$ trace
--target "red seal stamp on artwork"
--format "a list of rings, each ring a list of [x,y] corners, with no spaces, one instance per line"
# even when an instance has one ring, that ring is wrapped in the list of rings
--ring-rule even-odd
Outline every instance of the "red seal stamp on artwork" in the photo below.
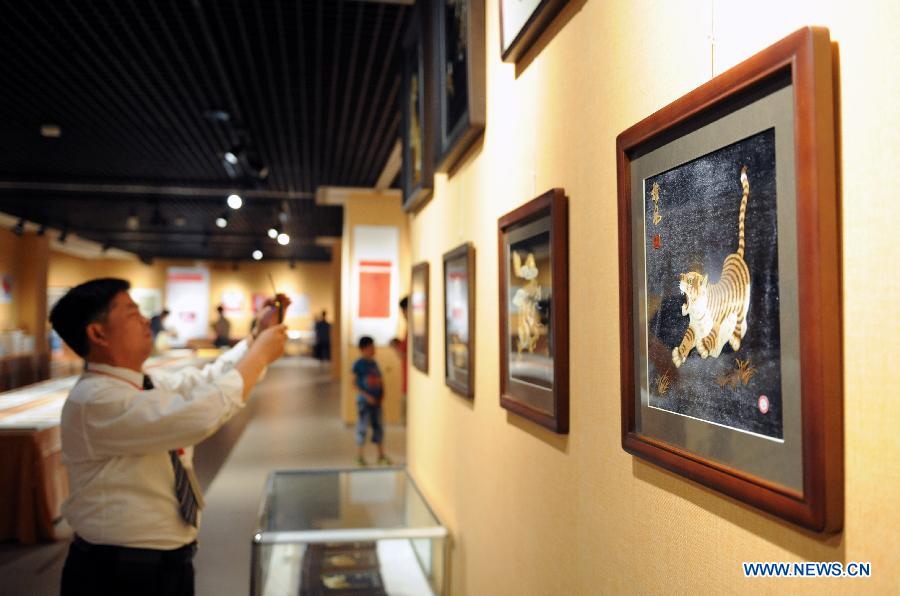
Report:
[[[653,245],[655,249],[660,249],[661,247],[661,238],[659,234],[657,234],[656,236],[655,234],[653,241]]]
[[[758,402],[758,407],[761,413],[765,414],[769,411],[770,405],[769,399],[764,395],[760,395]]]

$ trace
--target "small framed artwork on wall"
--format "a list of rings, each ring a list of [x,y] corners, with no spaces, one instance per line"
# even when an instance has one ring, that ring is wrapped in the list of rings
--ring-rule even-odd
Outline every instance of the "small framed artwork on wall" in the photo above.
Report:
[[[558,433],[567,433],[569,428],[568,321],[568,261],[567,202],[563,189],[551,190],[500,218],[498,222],[500,293],[500,372],[501,406]]]
[[[410,301],[410,333],[412,340],[412,362],[415,367],[424,373],[428,374],[429,353],[429,262],[421,262],[413,267],[412,271]]]
[[[403,208],[408,211],[418,209],[430,196],[432,191],[434,158],[433,125],[433,110],[428,108],[432,93],[428,86],[431,78],[425,69],[430,69],[431,65],[426,57],[426,47],[423,41],[425,28],[427,21],[419,4],[413,10],[402,54],[402,141],[401,146],[402,154],[401,183],[403,194]]]
[[[831,46],[827,29],[809,28],[798,31],[714,79],[620,134],[617,139],[621,333],[622,441],[625,450],[766,511],[817,531],[838,532],[843,519],[842,382],[838,210],[835,179],[835,144]]]
[[[471,243],[466,243],[445,254],[443,258],[444,274],[445,363],[445,382],[454,392],[469,398],[474,398],[474,365],[475,275],[475,249]]]
[[[483,132],[486,120],[485,39],[485,9],[484,0],[437,0],[433,2],[434,50],[434,64],[437,116],[435,129],[436,137],[436,172],[451,172],[462,157]]]
[[[500,29],[501,55],[504,62],[516,62],[532,45],[569,0],[499,0],[500,14]]]

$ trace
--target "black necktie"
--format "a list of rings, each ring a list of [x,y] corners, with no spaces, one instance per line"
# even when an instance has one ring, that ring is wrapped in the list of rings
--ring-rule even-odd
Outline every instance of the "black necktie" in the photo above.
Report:
[[[179,509],[181,516],[185,522],[197,528],[198,499],[193,489],[189,471],[184,466],[179,458],[177,450],[171,450],[169,453],[173,468],[175,477],[175,492],[179,505]],[[144,375],[143,382],[143,390],[151,390],[154,388],[152,381],[148,375]]]

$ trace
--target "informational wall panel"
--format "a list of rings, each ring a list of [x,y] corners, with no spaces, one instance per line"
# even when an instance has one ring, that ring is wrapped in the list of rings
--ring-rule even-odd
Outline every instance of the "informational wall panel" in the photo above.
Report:
[[[362,335],[372,336],[376,344],[385,345],[396,335],[399,294],[399,229],[393,226],[354,226],[352,238],[352,261],[351,284],[352,310],[352,340],[355,344]]]
[[[172,345],[184,345],[188,340],[206,337],[209,333],[209,271],[205,268],[169,267],[167,271],[166,288],[166,304],[171,314],[166,322],[168,327],[176,331],[178,337],[171,341]]]

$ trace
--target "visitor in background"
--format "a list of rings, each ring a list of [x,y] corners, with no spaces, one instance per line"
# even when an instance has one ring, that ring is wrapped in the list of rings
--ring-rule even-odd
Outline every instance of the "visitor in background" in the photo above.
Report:
[[[165,319],[169,316],[170,312],[168,309],[164,308],[161,312],[150,319],[150,325],[153,339],[155,343],[157,335],[165,329]]]
[[[315,340],[313,351],[314,357],[322,363],[330,360],[330,342],[331,324],[327,322],[327,311],[323,310],[318,318],[317,316],[314,326]]]
[[[252,389],[268,365],[283,355],[287,327],[278,323],[272,305],[260,316],[259,331],[202,369],[187,367],[176,372],[154,371],[151,377],[142,370],[153,346],[150,325],[128,293],[130,284],[122,279],[93,280],[70,290],[53,308],[50,317],[53,328],[85,362],[85,371],[66,398],[61,417],[62,460],[69,474],[70,495],[63,506],[63,515],[76,533],[63,568],[61,595],[194,595],[193,560],[203,504],[202,494],[193,472],[193,446],[209,436],[244,406]]]
[[[357,464],[361,466],[367,465],[364,455],[364,448],[369,426],[372,427],[372,442],[377,446],[378,454],[378,465],[390,465],[391,461],[385,454],[383,447],[382,404],[384,396],[382,374],[374,358],[376,351],[373,338],[366,336],[362,336],[358,344],[361,356],[355,362],[352,368],[354,376],[354,383],[357,390],[357,403],[358,417],[356,429],[356,440],[358,448]]]
[[[399,302],[399,307],[403,316],[405,327],[402,341],[397,338],[392,339],[390,344],[396,351],[401,361],[402,381],[402,390],[401,413],[402,419],[406,421],[406,411],[408,388],[407,390],[408,368],[407,354],[408,348],[408,296],[404,296]]]
[[[231,323],[224,315],[224,308],[222,304],[217,307],[218,317],[219,317],[213,325],[216,337],[213,344],[217,347],[225,347],[230,346],[230,335]]]

